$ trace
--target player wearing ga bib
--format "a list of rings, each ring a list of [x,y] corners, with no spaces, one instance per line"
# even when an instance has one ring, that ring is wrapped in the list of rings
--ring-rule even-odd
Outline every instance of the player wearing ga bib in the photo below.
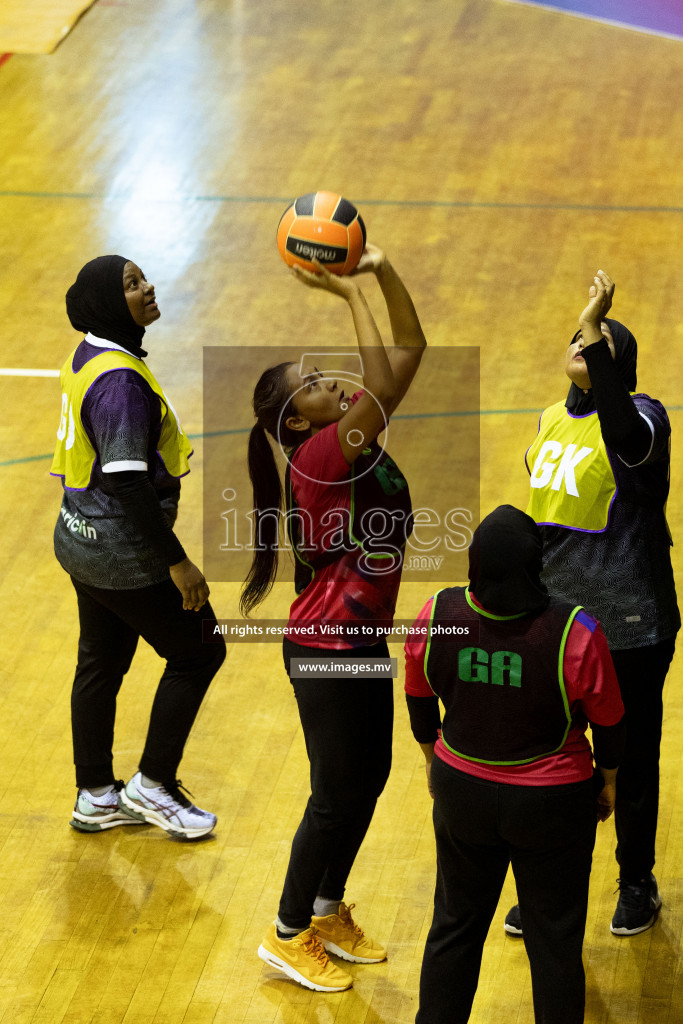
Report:
[[[591,862],[598,815],[604,818],[614,802],[615,781],[624,740],[623,711],[616,677],[599,624],[582,610],[550,598],[540,579],[542,538],[531,517],[508,505],[490,512],[475,531],[469,553],[469,589],[454,587],[442,591],[423,608],[406,643],[406,695],[412,732],[425,754],[429,789],[432,796],[437,868],[433,918],[422,963],[416,1024],[468,1020],[478,983],[483,947],[510,865],[517,883],[537,1019],[577,1023],[584,1018],[585,982],[582,955]],[[599,783],[595,784],[590,746],[584,732],[591,721]],[[445,709],[440,736],[439,701]]]
[[[604,745],[603,727],[612,727],[624,713],[606,640],[597,621],[583,609],[550,598],[541,580],[540,533],[530,517],[509,506],[502,506],[483,520],[470,547],[470,588],[446,588],[425,604],[405,642],[406,668],[405,690],[414,736],[421,742],[435,741],[435,755],[456,770],[487,780],[520,786],[556,786],[590,779],[593,769],[592,751],[585,732],[590,720],[595,744]],[[614,762],[614,747],[609,741],[599,752],[608,766]],[[439,701],[444,705],[444,724],[441,728]],[[500,572],[506,558],[511,571]],[[510,552],[518,552],[516,565]]]
[[[446,710],[441,739],[451,753],[471,761],[501,765],[516,765],[530,762],[557,752],[563,746],[572,723],[567,697],[563,668],[564,650],[569,630],[580,608],[553,600],[536,616],[498,616],[478,607],[464,586],[439,591],[434,601],[425,657],[425,675],[433,692],[440,698]],[[455,633],[447,631],[447,623],[458,623]]]

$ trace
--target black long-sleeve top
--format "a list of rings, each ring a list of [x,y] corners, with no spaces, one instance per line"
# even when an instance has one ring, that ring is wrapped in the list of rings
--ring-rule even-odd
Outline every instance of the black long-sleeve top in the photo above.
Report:
[[[605,339],[583,349],[600,427],[617,488],[604,532],[586,532],[553,525],[540,525],[544,549],[543,581],[554,596],[583,606],[599,619],[612,650],[653,645],[674,635],[681,626],[670,556],[671,539],[664,512],[669,490],[670,426],[666,410],[659,402],[640,392],[631,396],[618,371]]]

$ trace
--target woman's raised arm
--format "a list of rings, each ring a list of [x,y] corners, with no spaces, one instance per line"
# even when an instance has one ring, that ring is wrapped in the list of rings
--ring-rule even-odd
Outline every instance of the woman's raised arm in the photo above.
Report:
[[[417,371],[427,343],[411,297],[402,280],[384,252],[376,246],[368,244],[354,273],[373,272],[383,293],[389,315],[394,345],[387,353],[393,374],[395,386],[394,399],[386,414],[391,415],[404,397]]]
[[[333,275],[318,262],[318,273],[313,273],[296,266],[291,269],[298,280],[312,288],[320,288],[345,299],[351,311],[362,363],[364,393],[352,406],[351,404],[338,424],[338,438],[345,459],[350,466],[359,457],[365,447],[379,435],[385,427],[394,403],[396,388],[392,368],[372,313],[356,281],[352,277]]]

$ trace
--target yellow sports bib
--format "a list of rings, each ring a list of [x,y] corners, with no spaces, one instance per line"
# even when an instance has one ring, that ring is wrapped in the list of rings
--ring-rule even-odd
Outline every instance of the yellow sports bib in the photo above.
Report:
[[[171,404],[151,372],[143,361],[123,351],[106,350],[92,358],[75,374],[72,368],[74,350],[61,369],[62,402],[61,415],[51,473],[63,477],[66,488],[82,491],[89,486],[96,453],[87,435],[81,419],[82,403],[90,387],[103,374],[122,368],[133,370],[145,379],[161,402],[161,431],[157,451],[171,477],[180,477],[189,472],[188,458],[192,453],[191,445],[181,428]]]
[[[538,524],[553,524],[571,529],[598,532],[604,531],[608,523],[609,510],[617,488],[613,472],[602,436],[597,412],[580,417],[571,417],[564,404],[560,402],[546,409],[541,416],[538,436],[527,452],[526,460],[530,475],[530,496],[527,512]]]

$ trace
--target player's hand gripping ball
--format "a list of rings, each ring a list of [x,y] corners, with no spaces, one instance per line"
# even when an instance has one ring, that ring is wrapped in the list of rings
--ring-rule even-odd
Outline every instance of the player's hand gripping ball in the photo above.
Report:
[[[347,274],[355,268],[359,261],[366,242],[366,231],[364,223],[355,206],[349,201],[338,194],[326,191],[319,191],[298,197],[283,213],[277,229],[277,243],[281,256],[289,266],[298,265],[310,271],[317,270],[312,260],[316,259],[330,271],[339,275]]]

